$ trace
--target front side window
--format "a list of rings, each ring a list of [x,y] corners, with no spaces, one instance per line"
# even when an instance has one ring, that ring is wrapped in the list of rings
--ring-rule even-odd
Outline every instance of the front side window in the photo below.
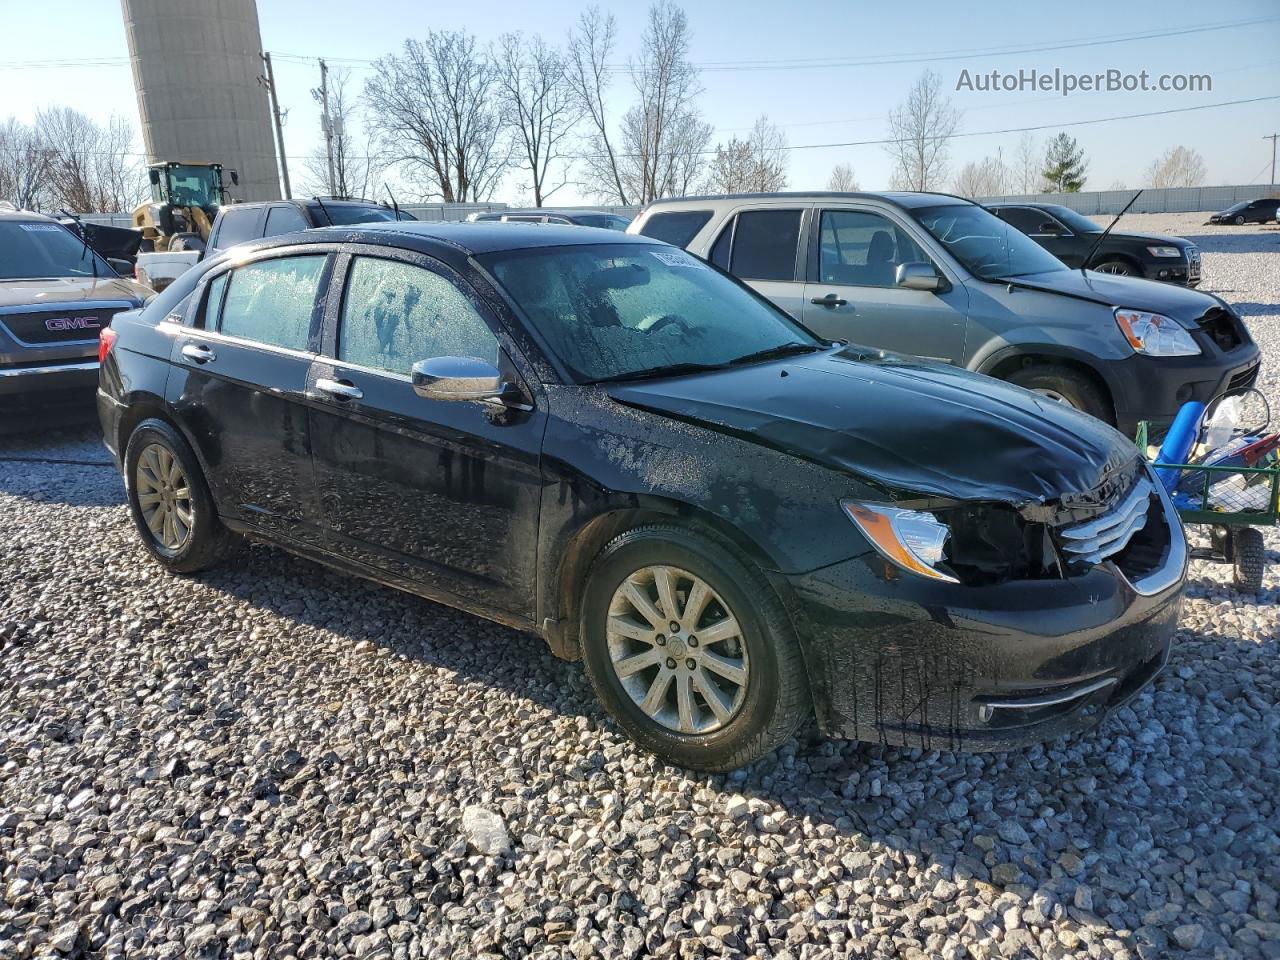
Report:
[[[928,258],[913,240],[898,226],[880,214],[854,210],[825,210],[821,214],[819,267],[821,282],[872,287],[890,287],[896,285],[896,269],[901,264],[911,262],[928,262]]]
[[[233,271],[224,296],[218,329],[223,334],[304,352],[309,347],[319,288],[326,260],[324,254],[278,258],[247,264]]]
[[[1068,270],[1063,263],[1026,235],[980,206],[963,202],[911,209],[910,214],[963,265],[978,278],[988,280]]]
[[[291,205],[279,205],[268,208],[263,237],[269,237],[308,229],[309,225],[305,218],[297,208]]]
[[[474,357],[497,364],[499,342],[471,301],[448,277],[420,267],[397,261],[360,257],[353,261],[344,298],[338,346],[338,359],[345,362],[407,375],[417,361],[446,356]]]
[[[1079,234],[1097,233],[1102,231],[1102,226],[1074,210],[1060,205],[1046,206],[1045,211],[1050,215],[1042,218],[1046,221],[1056,219],[1073,232]]]
[[[1000,209],[998,213],[999,217],[1029,235],[1045,232],[1039,228],[1042,224],[1052,219],[1040,211],[1024,207],[1009,207]]]
[[[737,218],[730,261],[730,272],[744,280],[777,281],[794,281],[802,210],[758,210],[740,213]]]
[[[528,249],[491,254],[480,258],[577,382],[615,379],[675,366],[727,364],[760,351],[791,346],[818,350],[823,344],[772,305],[685,251],[662,245],[608,244]]]

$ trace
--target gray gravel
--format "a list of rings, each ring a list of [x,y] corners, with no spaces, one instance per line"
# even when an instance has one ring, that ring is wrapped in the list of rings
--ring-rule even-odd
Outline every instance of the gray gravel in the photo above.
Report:
[[[690,775],[659,763],[626,740],[595,704],[579,667],[554,660],[537,640],[406,595],[345,577],[265,547],[246,548],[231,568],[196,580],[165,576],[146,560],[127,518],[119,477],[104,466],[0,462],[0,956],[177,957],[791,957],[1280,957],[1277,585],[1273,574],[1259,598],[1233,594],[1225,568],[1196,562],[1178,646],[1155,687],[1090,734],[1003,756],[926,753],[805,739],[733,777]],[[1203,235],[1207,286],[1242,304],[1264,349],[1280,351],[1280,233],[1148,222],[1133,227]],[[5,440],[0,456],[105,461],[91,430]],[[1277,398],[1275,364],[1267,366],[1266,385]]]

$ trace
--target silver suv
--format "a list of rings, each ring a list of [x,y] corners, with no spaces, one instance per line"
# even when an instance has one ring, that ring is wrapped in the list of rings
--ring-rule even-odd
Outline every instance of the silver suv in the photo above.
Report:
[[[973,202],[949,195],[920,193],[777,193],[658,200],[646,207],[627,230],[679,245],[741,279],[822,336],[953,364],[1009,381],[1084,410],[1131,433],[1138,420],[1168,422],[1187,399],[1204,401],[1254,383],[1261,356],[1236,312],[1226,302],[1210,294],[1136,278],[1070,269],[1024,234]]]

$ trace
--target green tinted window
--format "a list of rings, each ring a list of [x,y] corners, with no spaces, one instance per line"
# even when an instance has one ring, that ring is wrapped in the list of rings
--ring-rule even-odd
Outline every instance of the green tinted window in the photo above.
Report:
[[[266,260],[243,266],[232,273],[221,313],[219,329],[224,334],[296,350],[308,350],[317,294],[326,258],[323,254]]]
[[[439,274],[404,262],[358,257],[353,262],[344,302],[337,357],[342,361],[407,375],[417,361],[444,356],[474,357],[497,363],[498,341],[470,300],[452,281]]]

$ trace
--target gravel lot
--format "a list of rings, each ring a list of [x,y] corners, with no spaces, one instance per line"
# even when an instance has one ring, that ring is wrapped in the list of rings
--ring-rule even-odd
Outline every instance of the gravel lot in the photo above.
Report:
[[[123,487],[91,429],[8,438],[0,458],[0,653],[0,956],[181,957],[792,957],[1280,957],[1280,729],[1276,575],[1257,599],[1232,593],[1227,568],[1196,562],[1173,662],[1151,689],[1093,733],[1017,753],[979,756],[889,749],[806,739],[736,776],[689,776],[634,749],[597,707],[579,667],[554,660],[537,639],[259,547],[246,548],[232,568],[196,580],[165,576],[144,558],[123,504]],[[1126,227],[1195,236],[1204,250],[1206,286],[1240,305],[1264,350],[1280,353],[1280,231],[1202,227],[1203,215],[1126,217]],[[1280,402],[1274,359],[1264,384]],[[32,463],[13,457],[93,462]]]

